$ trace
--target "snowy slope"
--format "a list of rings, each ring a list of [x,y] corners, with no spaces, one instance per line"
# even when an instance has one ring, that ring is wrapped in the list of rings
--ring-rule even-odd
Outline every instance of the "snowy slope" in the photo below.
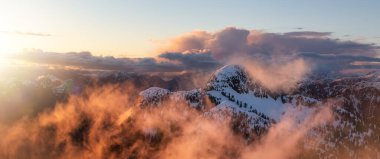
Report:
[[[149,93],[149,95],[160,94],[167,94],[168,100],[184,100],[188,102],[189,106],[201,108],[205,116],[222,121],[231,121],[232,129],[236,132],[243,134],[247,141],[252,141],[264,134],[276,123],[281,122],[282,118],[292,116],[294,120],[300,123],[316,111],[318,107],[328,105],[334,101],[330,106],[333,112],[333,120],[331,124],[324,125],[308,132],[310,139],[324,137],[319,146],[310,147],[322,158],[333,158],[344,153],[350,158],[359,158],[357,153],[363,146],[368,150],[378,152],[374,146],[365,146],[376,143],[380,141],[379,128],[380,118],[375,115],[380,113],[380,109],[376,108],[380,103],[380,90],[379,85],[380,81],[377,75],[369,75],[354,77],[336,77],[332,78],[322,77],[312,77],[300,82],[298,86],[294,91],[287,94],[275,93],[261,86],[259,82],[252,79],[242,67],[235,65],[227,65],[214,72],[204,89],[197,89],[190,91],[186,91],[170,92],[155,88],[150,90],[154,90],[158,93]],[[215,105],[210,109],[205,109],[205,98],[207,98]],[[162,100],[166,95],[159,95]],[[328,153],[330,156],[323,156]]]
[[[211,78],[206,87],[207,93],[210,97],[215,99],[216,107],[219,107],[219,103],[227,103],[224,101],[229,101],[230,107],[234,107],[237,111],[244,112],[248,114],[254,110],[276,121],[279,121],[281,117],[291,105],[285,103],[279,98],[275,99],[267,94],[269,91],[262,87],[253,84],[257,83],[250,78],[247,73],[242,67],[235,65],[228,65],[221,68],[214,73]]]

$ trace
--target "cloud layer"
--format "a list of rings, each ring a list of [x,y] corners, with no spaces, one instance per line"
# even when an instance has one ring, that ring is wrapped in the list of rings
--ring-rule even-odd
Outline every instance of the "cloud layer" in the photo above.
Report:
[[[224,59],[238,55],[257,55],[259,54],[268,56],[275,55],[288,55],[307,52],[309,53],[324,54],[347,55],[376,56],[378,47],[371,44],[363,44],[352,41],[343,41],[336,39],[328,38],[333,33],[329,32],[317,32],[311,31],[278,33],[268,33],[255,30],[237,29],[239,28],[229,27],[214,33],[203,32],[197,31],[176,37],[166,45],[165,50],[181,52],[188,50],[195,49],[201,50],[206,49],[213,53],[214,57],[218,59]]]
[[[40,64],[44,64],[66,66],[73,66],[84,69],[114,70],[122,71],[137,72],[177,72],[186,70],[190,70],[203,69],[208,67],[213,69],[218,63],[212,58],[210,54],[204,53],[165,53],[160,55],[160,58],[118,58],[111,56],[95,56],[88,52],[75,52],[65,53],[45,52],[37,50],[38,51],[26,52],[14,55],[13,54],[11,58],[32,62]]]
[[[0,33],[11,34],[19,35],[32,36],[36,36],[47,37],[52,36],[51,34],[38,32],[28,32],[12,31],[0,31]]]
[[[37,63],[68,66],[74,66],[89,69],[118,70],[141,72],[170,72],[193,71],[208,71],[213,70],[220,66],[236,61],[242,60],[259,61],[264,65],[288,63],[290,61],[297,59],[304,59],[311,69],[316,70],[328,70],[328,68],[334,68],[334,70],[359,67],[358,65],[352,65],[350,64],[357,61],[378,62],[379,47],[372,44],[366,44],[353,41],[345,41],[337,39],[332,39],[332,32],[301,31],[297,32],[277,33],[273,33],[229,27],[215,32],[195,31],[184,34],[174,38],[161,45],[158,49],[160,53],[157,57],[147,58],[120,58],[109,56],[95,56],[88,52],[57,53],[53,52],[34,51],[26,52],[13,56],[13,58],[21,59]],[[361,65],[360,67],[366,67],[377,68],[377,66],[371,66]]]

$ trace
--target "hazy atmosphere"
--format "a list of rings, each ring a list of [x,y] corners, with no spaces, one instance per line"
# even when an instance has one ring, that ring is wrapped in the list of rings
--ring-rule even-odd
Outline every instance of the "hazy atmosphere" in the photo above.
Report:
[[[73,158],[160,158],[271,159],[380,159],[380,23],[378,19],[380,2],[376,1],[274,1],[181,1],[107,1],[99,0],[91,1],[5,0],[0,2],[0,158],[8,159]]]

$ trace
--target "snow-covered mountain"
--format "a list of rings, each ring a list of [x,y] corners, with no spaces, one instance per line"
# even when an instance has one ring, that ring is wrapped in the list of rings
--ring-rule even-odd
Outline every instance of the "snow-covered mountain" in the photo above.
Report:
[[[380,139],[378,124],[380,121],[376,114],[380,114],[380,109],[377,107],[380,103],[380,88],[379,79],[376,74],[370,74],[363,76],[332,78],[318,76],[310,77],[300,82],[294,91],[287,93],[278,93],[270,90],[262,86],[259,81],[252,78],[243,67],[236,65],[227,65],[214,72],[204,88],[188,91],[172,92],[168,90],[156,87],[150,88],[140,93],[142,97],[141,102],[141,106],[152,105],[158,106],[161,101],[184,99],[190,106],[199,108],[206,116],[222,120],[228,118],[232,119],[232,128],[235,132],[243,134],[247,141],[254,141],[267,132],[272,126],[281,121],[286,114],[296,111],[298,112],[294,118],[296,121],[301,122],[318,108],[324,105],[329,105],[333,113],[333,121],[329,124],[314,128],[307,133],[312,138],[316,135],[323,136],[324,140],[318,146],[313,148],[316,154],[322,158],[328,158],[341,157],[343,152],[345,157],[356,158],[360,157],[357,151],[363,151],[363,147],[370,152],[376,152],[369,158],[379,157],[378,147],[370,146],[379,143]],[[212,105],[210,109],[207,105],[207,101],[211,101]]]

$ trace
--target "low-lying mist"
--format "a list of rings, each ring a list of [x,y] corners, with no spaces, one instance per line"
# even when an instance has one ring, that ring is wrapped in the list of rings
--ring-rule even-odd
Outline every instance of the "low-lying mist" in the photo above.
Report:
[[[264,87],[274,92],[282,92],[289,93],[296,88],[298,83],[303,80],[307,78],[307,77],[312,71],[312,65],[305,60],[301,58],[297,58],[291,59],[281,60],[281,58],[273,58],[268,61],[252,60],[253,59],[246,60],[239,58],[235,58],[231,60],[228,63],[242,65],[246,70],[251,77],[258,82]]]
[[[295,158],[306,152],[303,146],[308,132],[331,119],[331,112],[329,107],[322,107],[313,113],[302,122],[298,122],[290,115],[284,117],[281,121],[270,128],[267,134],[259,138],[255,138],[253,142],[247,142],[242,135],[232,130],[229,118],[218,120],[188,106],[185,101],[181,102],[167,101],[158,106],[139,108],[139,97],[134,95],[138,91],[132,85],[108,85],[87,89],[82,95],[72,96],[65,102],[57,104],[53,107],[47,108],[36,116],[25,117],[10,125],[0,124],[0,158],[8,159],[21,158],[143,158],[234,158]],[[316,141],[324,138],[315,138]],[[307,157],[316,157],[311,155]]]

